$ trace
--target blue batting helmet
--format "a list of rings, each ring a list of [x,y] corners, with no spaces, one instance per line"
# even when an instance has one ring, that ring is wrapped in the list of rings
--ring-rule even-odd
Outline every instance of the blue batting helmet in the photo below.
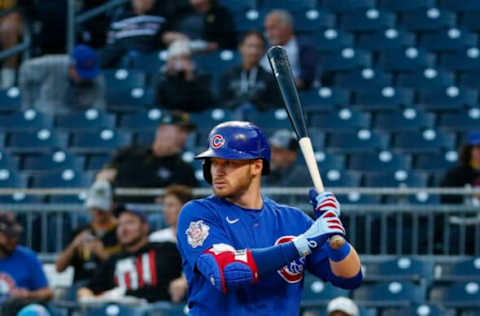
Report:
[[[262,159],[264,161],[262,174],[268,174],[270,170],[270,159],[271,155],[269,143],[265,135],[261,129],[255,125],[249,122],[239,121],[230,121],[219,124],[213,128],[209,135],[209,148],[195,157],[197,159],[204,159],[203,170],[205,180],[211,184],[210,162],[210,158],[218,158],[236,160]]]

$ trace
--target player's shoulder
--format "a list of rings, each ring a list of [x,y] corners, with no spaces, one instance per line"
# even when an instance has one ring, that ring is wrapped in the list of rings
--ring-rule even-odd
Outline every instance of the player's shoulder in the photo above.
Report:
[[[300,208],[284,204],[279,203],[275,201],[268,197],[264,196],[264,200],[265,206],[277,213],[281,217],[290,219],[294,221],[300,220],[310,222],[311,218],[303,212]]]
[[[192,217],[190,216],[199,217],[212,215],[216,213],[220,204],[220,200],[212,195],[205,198],[192,200],[185,204],[182,208],[180,213],[180,217]]]
[[[24,260],[36,261],[37,257],[36,253],[31,249],[20,245],[16,247],[14,254],[15,256]]]

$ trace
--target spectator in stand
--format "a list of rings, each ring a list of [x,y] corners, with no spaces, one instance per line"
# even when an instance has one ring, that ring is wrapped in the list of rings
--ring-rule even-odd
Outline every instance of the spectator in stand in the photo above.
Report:
[[[13,47],[18,44],[23,33],[24,25],[23,17],[21,12],[22,6],[15,0],[9,1],[0,1],[0,50],[6,50]],[[16,70],[18,63],[18,56],[14,55],[6,60],[3,64],[1,70],[0,86],[3,90],[15,84]]]
[[[49,300],[53,297],[53,293],[49,286],[41,263],[34,252],[29,249],[18,244],[23,229],[16,221],[15,217],[12,213],[6,212],[0,212],[0,315],[4,316],[9,315],[15,315],[24,306],[36,302],[45,302]]]
[[[193,167],[189,164],[183,161],[180,154],[184,147],[189,133],[194,127],[188,114],[176,111],[164,115],[161,122],[157,128],[155,138],[151,147],[135,146],[123,148],[118,151],[104,169],[98,174],[98,178],[108,179],[113,182],[116,187],[127,188],[162,188],[172,184],[181,184],[194,187],[198,184],[194,174]],[[118,197],[117,199],[126,202],[151,203],[155,200],[150,197]]]
[[[191,40],[192,48],[196,50],[203,50],[210,51],[220,49],[235,49],[237,44],[237,36],[235,28],[233,16],[228,9],[219,4],[217,0],[189,0],[193,11],[191,14],[187,15],[183,22],[183,28],[186,34]]]
[[[100,73],[96,51],[85,45],[78,45],[74,50],[70,56],[66,55],[49,55],[28,60],[22,63],[20,70],[19,82],[22,93],[22,108],[34,108],[42,112],[48,113],[62,114],[77,110],[84,110],[91,107],[100,108],[105,108],[104,78]]]
[[[180,211],[184,204],[185,204],[194,198],[191,187],[181,185],[172,185],[165,188],[164,194],[161,198],[163,206],[163,213],[168,227],[164,229],[151,233],[149,239],[152,242],[170,242],[177,243],[176,235],[177,231],[177,222]],[[180,302],[185,298],[187,290],[187,282],[185,277],[182,273],[182,276],[172,281],[169,286],[169,292],[173,302]]]
[[[67,247],[58,257],[56,263],[56,268],[58,272],[62,272],[69,266],[73,266],[74,270],[74,275],[73,279],[74,285],[88,280],[103,262],[107,260],[111,255],[120,251],[121,247],[117,239],[116,233],[117,221],[113,213],[114,206],[113,199],[113,191],[111,185],[108,181],[100,179],[96,181],[89,190],[85,205],[91,212],[92,220],[88,225],[81,227],[73,233],[72,240]]]
[[[78,294],[79,299],[107,293],[120,292],[121,295],[133,296],[146,299],[148,302],[167,301],[171,300],[168,290],[169,284],[175,279],[180,277],[182,272],[180,256],[174,243],[167,242],[163,243],[151,243],[148,239],[149,227],[146,215],[140,211],[129,209],[122,209],[119,215],[117,233],[118,238],[123,248],[123,252],[113,256],[105,262],[84,288],[79,289]]]
[[[463,187],[467,186],[474,187],[480,187],[480,130],[476,131],[471,131],[467,136],[466,143],[459,149],[459,165],[447,171],[445,176],[441,183],[441,187]],[[470,201],[475,205],[480,205],[480,196],[473,197],[473,200],[471,197],[462,195],[441,195],[441,203],[452,204],[458,204]]]
[[[156,104],[159,104],[166,108],[179,110],[187,112],[198,112],[206,109],[214,103],[213,97],[210,91],[210,76],[198,73],[195,68],[188,42],[181,40],[173,42],[169,47],[168,52],[168,59],[160,74],[154,80],[154,85],[156,92]]]
[[[172,8],[172,4],[166,7],[161,6],[162,0],[157,7],[156,0],[132,0],[130,5],[126,10],[122,9],[115,15],[111,24],[107,37],[107,44],[101,55],[101,62],[102,68],[123,67],[132,67],[142,62],[142,56],[153,52],[176,40],[185,38],[185,36],[177,32],[170,31],[170,26],[168,20],[173,18],[169,16],[175,8]]]
[[[168,227],[164,229],[153,232],[150,236],[150,241],[155,242],[163,242],[167,241],[176,243],[177,221],[179,213],[183,205],[194,198],[191,187],[183,185],[171,185],[165,188],[161,201],[163,205],[163,213]]]
[[[271,169],[270,174],[263,179],[263,184],[267,186],[276,186],[281,187],[288,186],[292,187],[297,186],[304,186],[308,185],[309,175],[305,166],[297,164],[298,152],[297,140],[291,131],[284,129],[280,129],[274,133],[274,134],[269,140],[271,147]]]
[[[250,31],[245,34],[242,39],[239,46],[239,51],[242,57],[242,64],[234,67],[223,74],[220,84],[220,96],[222,107],[235,108],[245,106],[249,108],[253,106],[262,112],[279,106],[280,102],[279,97],[272,74],[264,69],[259,63],[265,51],[265,41],[261,33],[257,31]]]
[[[346,297],[342,297],[340,296],[330,301],[327,306],[327,310],[328,316],[359,316],[359,310],[356,304],[350,299]]]
[[[315,78],[317,61],[316,53],[315,49],[306,38],[296,37],[293,31],[293,19],[290,13],[284,10],[273,10],[265,17],[265,27],[267,40],[271,46],[280,45],[286,49],[295,79],[297,88],[302,89],[308,89],[312,84]],[[264,68],[270,71],[270,67],[266,56],[263,56],[261,63]]]

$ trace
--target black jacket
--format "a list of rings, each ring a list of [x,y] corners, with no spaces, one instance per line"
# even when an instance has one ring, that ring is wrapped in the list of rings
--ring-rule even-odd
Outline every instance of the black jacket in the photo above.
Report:
[[[443,179],[441,183],[441,187],[463,187],[467,184],[470,184],[471,186],[480,185],[480,172],[474,169],[470,166],[466,166],[462,165],[453,168],[449,170]],[[441,203],[452,204],[458,204],[463,203],[465,197],[461,195],[441,195]]]
[[[281,101],[278,93],[276,89],[274,79],[271,73],[267,72],[263,67],[259,66],[255,68],[257,70],[244,71],[242,66],[235,66],[223,74],[220,83],[220,98],[221,106],[232,109],[245,103],[250,103],[256,106],[258,110],[265,111],[273,108],[277,108],[281,106]]]
[[[160,75],[155,79],[154,88],[156,92],[155,104],[160,105],[165,108],[179,110],[187,112],[199,112],[213,106],[214,100],[210,88],[210,76],[205,74],[196,74],[194,79],[190,81],[185,80],[184,76],[180,75],[172,76]]]
[[[168,291],[168,287],[171,281],[181,276],[182,271],[181,258],[175,244],[167,242],[168,243],[149,243],[134,253],[123,252],[113,256],[104,263],[86,286],[96,294],[98,294],[122,285],[127,289],[125,295],[143,298],[150,302],[171,300]]]
[[[127,147],[120,150],[115,154],[108,166],[117,169],[117,175],[114,181],[115,187],[130,188],[160,188],[165,187],[171,184],[181,184],[193,187],[197,187],[198,183],[195,177],[194,171],[191,165],[183,161],[180,155],[176,155],[164,157],[159,157],[155,156],[150,148],[135,146],[133,147]],[[116,198],[120,202],[152,203],[155,197],[139,197],[125,196]]]

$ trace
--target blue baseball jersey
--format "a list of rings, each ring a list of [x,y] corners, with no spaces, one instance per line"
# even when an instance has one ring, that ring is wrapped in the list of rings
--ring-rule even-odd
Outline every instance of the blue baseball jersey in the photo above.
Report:
[[[15,288],[24,288],[33,291],[48,286],[48,282],[42,267],[42,265],[35,253],[31,250],[22,246],[18,246],[11,255],[0,260],[0,296],[8,295],[11,290]]]
[[[188,302],[191,315],[298,315],[303,288],[303,276],[305,268],[310,270],[316,275],[324,280],[328,279],[327,269],[324,268],[328,262],[325,248],[315,250],[315,256],[297,259],[275,273],[268,275],[260,275],[260,280],[256,283],[237,289],[227,289],[227,293],[223,293],[217,289],[195,268],[196,262],[200,255],[215,244],[228,244],[238,250],[270,247],[276,244],[290,241],[294,237],[306,231],[312,225],[312,220],[299,209],[279,204],[263,195],[263,207],[259,210],[242,208],[223,199],[211,196],[207,198],[192,201],[184,206],[179,216],[177,236],[178,240],[178,247],[181,254],[183,267],[188,283]]]

